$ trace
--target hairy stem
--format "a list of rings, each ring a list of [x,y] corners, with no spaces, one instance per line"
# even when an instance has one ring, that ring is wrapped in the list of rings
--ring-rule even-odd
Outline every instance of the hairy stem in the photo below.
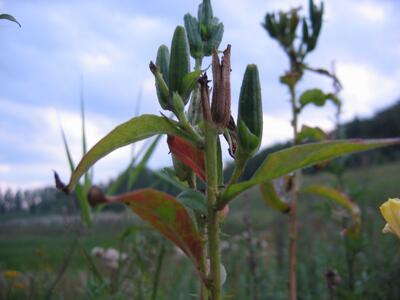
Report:
[[[215,206],[218,195],[218,190],[217,157],[217,140],[218,136],[214,127],[207,121],[205,123],[205,157],[206,161],[207,185],[208,225],[208,237],[209,247],[210,269],[211,290],[212,300],[220,300],[221,298],[220,263],[220,232],[218,216]]]
[[[290,224],[289,227],[289,300],[297,300],[297,276],[296,272],[297,258],[297,238],[298,234],[297,215],[297,203],[298,193],[297,178],[300,174],[297,171],[293,176],[293,186],[291,192]],[[296,101],[296,94],[294,86],[290,86],[292,113],[293,118],[292,122],[293,132],[293,139],[294,143],[297,143],[298,123],[298,111]]]

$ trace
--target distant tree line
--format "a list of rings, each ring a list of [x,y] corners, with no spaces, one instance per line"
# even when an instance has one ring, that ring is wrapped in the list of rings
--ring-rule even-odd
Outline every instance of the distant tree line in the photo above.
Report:
[[[77,207],[75,196],[67,196],[61,193],[52,187],[47,187],[42,189],[13,191],[10,189],[0,190],[0,215],[7,213],[18,213],[23,212],[31,214],[72,213],[76,211]],[[356,118],[350,122],[343,124],[341,130],[345,138],[381,138],[396,137],[400,136],[400,100],[397,103],[377,113],[373,117],[364,119]],[[390,147],[350,156],[346,158],[345,163],[348,167],[357,167],[368,164],[380,164],[400,160],[400,146],[395,147]],[[133,189],[148,187],[152,187],[168,193],[172,195],[177,195],[179,190],[155,174],[152,170],[144,169],[135,184]],[[248,179],[254,172],[269,153],[288,147],[290,143],[284,143],[269,147],[263,150],[250,161],[242,177],[244,179]],[[119,193],[125,193],[129,175],[125,170],[115,179],[118,183],[114,192]],[[105,209],[117,211],[123,208],[120,206],[113,206]],[[232,166],[228,166],[225,171],[227,176],[232,171]],[[112,181],[102,186],[105,191]],[[315,172],[318,170],[312,169],[307,172]],[[330,133],[335,137],[335,132]]]

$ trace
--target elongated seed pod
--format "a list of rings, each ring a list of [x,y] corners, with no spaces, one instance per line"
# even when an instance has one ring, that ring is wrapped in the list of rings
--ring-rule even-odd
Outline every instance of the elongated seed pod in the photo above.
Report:
[[[239,103],[238,122],[237,121],[238,129],[238,156],[252,156],[259,148],[262,139],[263,121],[262,104],[260,82],[258,69],[256,65],[248,65],[245,72],[241,88]]]
[[[162,74],[164,80],[167,84],[168,86],[169,67],[170,61],[170,55],[168,47],[165,45],[161,45],[158,50],[157,53],[156,64],[159,69],[161,74]]]
[[[168,47],[164,45],[161,45],[157,52],[156,65],[150,62],[150,69],[155,77],[156,83],[156,87],[157,97],[162,108],[165,109],[170,109],[171,107],[170,102],[170,98],[168,86],[169,62],[170,57]]]
[[[157,95],[157,97],[159,101],[160,106],[164,109],[170,110],[171,109],[170,100],[170,96],[168,87],[162,75],[158,66],[157,66],[152,62],[150,62],[149,67],[155,78],[155,83]]]
[[[171,48],[170,60],[169,69],[169,81],[168,79],[170,95],[172,96],[172,92],[177,92],[182,95],[183,89],[183,80],[185,75],[189,73],[190,68],[189,45],[184,27],[178,26],[175,30],[172,41]]]

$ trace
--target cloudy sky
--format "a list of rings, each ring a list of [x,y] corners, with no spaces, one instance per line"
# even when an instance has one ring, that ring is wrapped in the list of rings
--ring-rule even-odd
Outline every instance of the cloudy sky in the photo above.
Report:
[[[22,23],[22,28],[4,20],[0,23],[0,188],[27,188],[52,184],[52,169],[58,170],[65,180],[69,174],[59,132],[59,118],[64,128],[76,162],[81,155],[79,101],[81,83],[83,88],[87,114],[87,129],[89,145],[93,145],[96,141],[118,124],[132,117],[136,110],[137,99],[141,98],[140,113],[159,113],[152,75],[147,64],[153,58],[160,43],[169,44],[175,26],[183,23],[183,15],[188,12],[196,14],[199,0],[153,0],[149,1],[129,0],[56,0],[0,0],[0,13],[11,13]],[[343,83],[344,119],[367,116],[397,100],[400,94],[400,2],[396,0],[326,0],[326,12],[319,48],[307,58],[311,65],[329,68],[335,60],[336,71]],[[225,33],[222,45],[232,44],[232,64],[233,96],[235,108],[245,66],[249,63],[258,63],[261,75],[265,115],[263,144],[267,145],[290,138],[288,94],[285,87],[279,84],[278,78],[287,67],[287,60],[275,42],[270,39],[260,25],[266,12],[300,6],[307,7],[307,1],[301,0],[274,1],[270,0],[213,0],[214,12],[225,24]],[[102,160],[95,168],[95,177],[99,182],[110,179],[126,166],[132,151],[128,146]],[[329,129],[333,126],[333,106],[323,110],[309,108],[302,117],[301,122]],[[310,74],[301,84],[300,89],[318,86],[326,90],[332,88],[329,81]],[[161,144],[150,163],[152,167],[158,168],[169,164],[166,147]]]

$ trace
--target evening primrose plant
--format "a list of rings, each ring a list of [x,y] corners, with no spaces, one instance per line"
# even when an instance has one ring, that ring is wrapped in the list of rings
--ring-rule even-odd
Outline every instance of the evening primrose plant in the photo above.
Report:
[[[228,205],[237,196],[250,188],[258,186],[266,192],[274,193],[271,181],[302,168],[342,155],[399,143],[400,139],[374,140],[370,141],[352,140],[325,141],[295,146],[269,155],[250,179],[242,182],[238,180],[248,160],[257,153],[261,143],[263,124],[263,115],[259,74],[257,66],[253,64],[247,65],[240,90],[238,117],[235,121],[231,113],[231,45],[227,45],[223,51],[219,50],[224,28],[221,22],[215,17],[209,0],[203,0],[199,7],[197,18],[187,14],[184,19],[184,26],[177,26],[173,34],[171,46],[161,45],[157,52],[156,61],[149,64],[150,70],[154,75],[158,101],[165,114],[158,115],[148,114],[135,117],[119,125],[104,137],[86,153],[72,173],[69,182],[64,185],[56,175],[56,186],[66,193],[71,193],[85,172],[99,160],[118,148],[158,135],[167,135],[167,142],[172,158],[176,177],[184,188],[181,194],[175,197],[151,188],[140,189],[119,195],[107,196],[98,188],[92,186],[88,197],[92,205],[103,203],[123,203],[141,218],[149,223],[183,252],[192,263],[200,282],[199,299],[221,300],[223,296],[220,242],[220,223],[227,217]],[[222,149],[220,140],[223,136],[226,140],[235,166],[233,174],[229,179],[223,176]],[[211,55],[211,73],[203,69],[202,60]],[[195,63],[192,69],[190,55]],[[212,89],[208,86],[212,80]],[[175,117],[166,117],[172,113]]]

